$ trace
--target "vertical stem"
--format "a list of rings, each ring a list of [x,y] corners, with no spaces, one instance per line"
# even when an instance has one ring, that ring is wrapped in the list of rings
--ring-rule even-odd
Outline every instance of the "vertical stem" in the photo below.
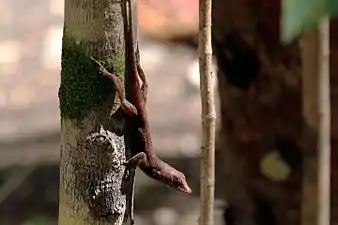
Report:
[[[303,170],[302,211],[301,215],[302,225],[330,225],[330,157],[331,153],[330,144],[330,96],[329,73],[329,21],[326,17],[322,21],[318,29],[314,29],[304,32],[301,40],[302,48],[303,72],[303,106],[304,128],[303,132],[304,154]]]
[[[319,158],[318,173],[319,190],[318,195],[318,225],[330,225],[330,181],[331,159],[331,148],[330,144],[331,136],[330,119],[331,121],[330,104],[330,82],[329,59],[329,18],[327,17],[321,21],[319,28],[319,52],[318,57],[319,69],[318,92],[319,123],[318,136],[319,140],[318,141]]]
[[[211,0],[199,0],[199,58],[200,80],[202,111],[202,127],[203,131],[202,136],[201,159],[201,198],[200,225],[213,225],[214,203],[214,194],[215,172],[214,166],[215,142],[215,126],[216,116],[214,100],[214,76],[212,72],[212,56],[211,33]]]

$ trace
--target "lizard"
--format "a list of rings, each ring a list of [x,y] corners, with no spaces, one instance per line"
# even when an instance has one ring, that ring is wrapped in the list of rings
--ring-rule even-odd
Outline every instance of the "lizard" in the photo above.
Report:
[[[127,162],[134,162],[146,175],[171,187],[179,191],[190,194],[192,191],[187,182],[185,175],[159,158],[154,151],[151,137],[150,128],[147,116],[147,110],[146,106],[147,96],[147,88],[148,86],[145,74],[141,67],[138,43],[134,44],[133,19],[133,7],[130,0],[124,0],[127,5],[128,3],[127,12],[125,14],[124,20],[126,56],[126,86],[125,90],[115,75],[106,70],[101,63],[92,57],[90,58],[98,64],[103,75],[111,79],[120,100],[120,108],[123,112],[125,117],[125,131],[128,135],[128,143],[130,150],[133,155]],[[140,85],[139,78],[142,80],[142,86]]]

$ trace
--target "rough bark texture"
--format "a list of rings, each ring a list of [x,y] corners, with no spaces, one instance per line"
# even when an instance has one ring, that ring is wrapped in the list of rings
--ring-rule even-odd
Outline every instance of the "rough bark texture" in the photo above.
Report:
[[[219,68],[218,79],[221,106],[220,110],[221,124],[217,146],[216,169],[216,194],[228,201],[229,205],[225,218],[229,225],[241,225],[258,224],[262,225],[285,224],[300,224],[300,201],[302,157],[302,116],[301,65],[299,43],[294,43],[285,47],[279,44],[279,29],[280,1],[260,0],[230,0],[226,1],[214,0],[213,11],[213,45]],[[337,42],[338,24],[335,19],[331,26],[331,71],[332,137],[332,163],[338,157],[335,148],[338,138],[338,125],[335,116],[338,109],[335,104],[337,99],[337,76],[338,70],[334,67],[338,62]],[[332,224],[338,224],[337,211],[337,198],[335,194],[337,190],[338,167],[332,164]]]
[[[121,193],[121,183],[124,170],[120,164],[125,158],[123,138],[115,135],[103,129],[115,131],[122,125],[122,121],[116,120],[114,124],[109,124],[109,118],[114,101],[113,83],[101,75],[96,64],[90,60],[90,55],[102,61],[108,70],[113,71],[119,75],[123,75],[124,69],[124,45],[121,6],[119,1],[103,0],[65,0],[65,18],[63,38],[61,82],[59,93],[61,118],[61,156],[60,179],[59,224],[85,225],[90,224],[121,224],[125,210],[126,199],[124,193]]]

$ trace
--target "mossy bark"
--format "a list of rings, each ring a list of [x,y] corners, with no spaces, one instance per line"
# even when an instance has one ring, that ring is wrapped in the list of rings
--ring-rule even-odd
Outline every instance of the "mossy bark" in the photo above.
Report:
[[[121,182],[123,171],[118,169],[115,178],[110,155],[114,150],[122,153],[121,160],[125,157],[123,139],[103,130],[99,132],[101,125],[106,129],[113,130],[121,126],[122,121],[111,124],[109,119],[114,103],[115,95],[112,82],[102,76],[96,64],[90,60],[90,55],[101,61],[109,71],[112,71],[123,78],[124,68],[124,48],[123,25],[120,1],[106,0],[65,0],[65,18],[62,51],[62,60],[61,83],[59,92],[61,119],[61,149],[59,219],[58,223],[67,225],[116,224],[121,224],[125,208],[125,199],[120,199],[122,211],[115,215],[100,217],[103,212],[96,212],[102,210],[109,214],[114,207],[106,203],[102,204],[105,209],[91,208],[90,203],[93,198],[93,187],[99,187],[103,181],[108,188],[107,183]],[[115,143],[112,147],[95,144],[88,140],[89,135],[97,131],[100,135],[105,134],[109,143]]]

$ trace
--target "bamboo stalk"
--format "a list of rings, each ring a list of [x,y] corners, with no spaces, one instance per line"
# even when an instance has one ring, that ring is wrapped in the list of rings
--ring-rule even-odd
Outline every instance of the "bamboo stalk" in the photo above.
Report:
[[[202,111],[202,136],[201,159],[200,165],[201,167],[201,192],[200,194],[201,206],[199,222],[200,225],[213,225],[214,221],[213,217],[214,213],[214,194],[215,172],[214,166],[215,162],[215,132],[216,116],[214,100],[214,75],[212,72],[212,56],[211,33],[211,16],[212,0],[199,0],[199,58],[200,80]]]
[[[304,128],[303,135],[304,150],[303,173],[302,201],[301,220],[302,225],[330,225],[330,185],[331,153],[330,140],[331,136],[330,127],[330,93],[329,70],[329,18],[324,18],[318,28],[304,32],[301,40],[302,48],[303,72],[303,106]]]

